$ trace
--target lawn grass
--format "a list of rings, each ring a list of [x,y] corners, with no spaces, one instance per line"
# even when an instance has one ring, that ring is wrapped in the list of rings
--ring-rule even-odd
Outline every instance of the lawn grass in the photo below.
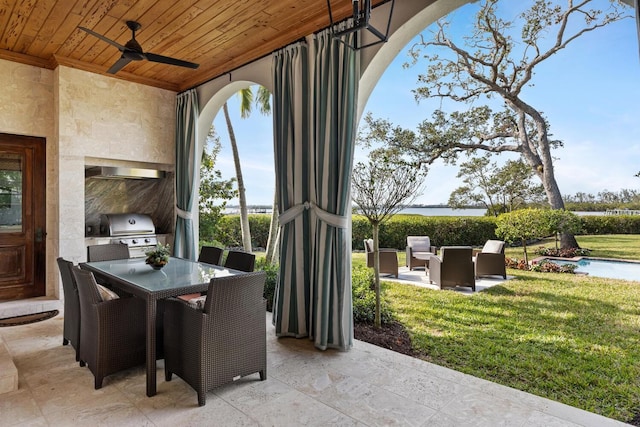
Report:
[[[384,289],[398,320],[407,327],[415,348],[423,353],[425,360],[466,373],[622,421],[630,421],[640,410],[640,283],[567,274],[543,273],[509,270],[508,274],[516,278],[469,297],[452,291],[441,291],[384,281]],[[640,259],[640,236],[578,236],[580,246],[593,249],[592,256]],[[354,264],[365,260],[358,254],[354,254]]]

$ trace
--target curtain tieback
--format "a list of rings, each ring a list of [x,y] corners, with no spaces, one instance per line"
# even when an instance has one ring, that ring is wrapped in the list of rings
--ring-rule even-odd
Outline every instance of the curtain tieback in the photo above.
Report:
[[[181,218],[188,220],[192,220],[193,218],[193,216],[191,212],[183,210],[178,207],[176,207],[177,215]]]
[[[280,225],[282,226],[292,221],[302,214],[305,210],[309,210],[325,223],[336,228],[348,228],[348,217],[334,214],[324,210],[314,203],[308,201],[294,206],[293,206],[281,214],[278,218]]]

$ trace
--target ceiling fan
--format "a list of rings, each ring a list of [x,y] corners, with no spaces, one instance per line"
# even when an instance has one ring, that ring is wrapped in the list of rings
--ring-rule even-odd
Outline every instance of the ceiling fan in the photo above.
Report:
[[[144,52],[142,48],[135,38],[135,32],[141,28],[141,24],[135,21],[126,21],[126,24],[132,32],[132,39],[127,42],[124,46],[114,41],[109,39],[104,36],[84,27],[77,27],[80,29],[118,48],[122,54],[121,58],[106,71],[111,74],[115,74],[132,61],[148,60],[154,62],[186,67],[194,69],[198,68],[199,64],[156,54],[148,52]]]

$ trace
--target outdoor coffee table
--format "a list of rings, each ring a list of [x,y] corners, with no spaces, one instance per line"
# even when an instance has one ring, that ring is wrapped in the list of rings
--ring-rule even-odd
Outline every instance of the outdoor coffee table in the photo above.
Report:
[[[424,261],[425,267],[425,272],[428,273],[428,263],[431,257],[437,256],[435,255],[437,254],[430,252],[421,252],[419,253],[415,253],[414,252],[413,257],[419,260]]]
[[[146,303],[146,394],[150,397],[156,395],[156,324],[157,304],[158,300],[176,296],[206,291],[212,278],[245,273],[226,268],[179,258],[171,257],[169,263],[160,270],[154,270],[151,266],[146,264],[144,258],[136,258],[84,263],[80,264],[81,268],[92,272],[97,276],[107,279],[111,285],[131,294],[144,299]]]

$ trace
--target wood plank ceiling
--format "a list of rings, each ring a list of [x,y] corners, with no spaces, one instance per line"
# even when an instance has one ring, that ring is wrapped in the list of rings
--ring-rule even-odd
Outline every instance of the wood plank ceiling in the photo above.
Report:
[[[132,38],[126,24],[128,20],[138,21],[142,26],[135,37],[145,51],[201,64],[197,70],[146,61],[133,61],[117,73],[115,77],[175,91],[181,91],[198,85],[259,58],[330,25],[326,0],[0,0],[0,58],[50,69],[62,65],[103,74],[120,58],[121,54],[117,48],[79,29],[78,26],[86,27],[122,45]],[[351,14],[352,0],[331,0],[335,22]]]

